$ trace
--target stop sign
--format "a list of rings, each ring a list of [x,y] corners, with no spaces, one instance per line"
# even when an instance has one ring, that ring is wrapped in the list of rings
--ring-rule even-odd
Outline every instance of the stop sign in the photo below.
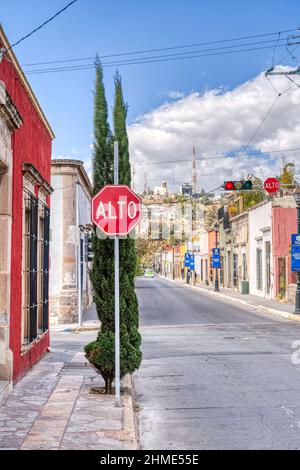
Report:
[[[141,200],[127,185],[105,185],[100,191],[92,200],[92,221],[101,231],[107,235],[126,235],[141,221]]]
[[[272,177],[273,178],[268,178],[264,183],[264,189],[269,193],[273,193],[277,192],[280,188],[280,184],[279,182],[276,178]]]

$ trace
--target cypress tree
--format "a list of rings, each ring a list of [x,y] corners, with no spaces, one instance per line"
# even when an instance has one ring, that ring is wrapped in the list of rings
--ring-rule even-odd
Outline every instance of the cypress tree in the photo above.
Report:
[[[129,366],[131,372],[138,368],[141,362],[142,354],[140,350],[141,338],[138,330],[139,326],[139,316],[138,303],[135,291],[136,253],[135,248],[135,241],[128,237],[120,240],[120,289],[121,303],[122,307],[120,312],[121,320],[126,326],[130,342],[133,348],[133,352]],[[131,172],[129,156],[129,147],[126,123],[127,113],[127,104],[124,102],[121,78],[117,72],[115,78],[115,100],[113,114],[114,132],[114,136],[119,145],[119,183],[129,185],[130,187],[131,179]]]
[[[99,238],[94,229],[93,240],[93,249],[94,253],[93,266],[90,275],[93,286],[93,295],[98,317],[101,323],[101,328],[98,335],[97,340],[89,344],[85,348],[85,352],[88,359],[101,374],[105,381],[106,392],[110,394],[112,381],[114,374],[114,270],[113,260],[114,251],[113,240],[104,237]],[[97,57],[95,64],[96,75],[94,101],[94,134],[93,157],[93,189],[95,195],[106,184],[111,184],[113,175],[113,164],[112,137],[108,121],[108,112],[104,86],[103,81],[103,73],[101,63]]]
[[[105,382],[106,393],[112,393],[112,384],[115,374],[114,295],[114,243],[112,239],[97,236],[94,231],[93,242],[94,257],[91,273],[94,295],[94,300],[101,326],[97,339],[85,347],[86,356],[90,362],[101,374]],[[141,359],[141,354],[139,350],[140,338],[138,331],[138,307],[134,289],[134,281],[135,263],[135,258],[134,245],[128,243],[128,248],[122,243],[128,240],[122,240],[120,245],[120,361],[121,377],[133,371],[139,366]],[[113,139],[108,122],[108,115],[101,63],[96,59],[96,77],[94,107],[94,134],[93,175],[94,193],[96,194],[104,185],[113,183]],[[124,119],[126,133],[123,144],[123,149],[120,153],[120,173],[124,182],[129,185],[130,171],[127,134],[126,129],[126,107],[123,107],[121,123]],[[131,253],[130,257],[126,259],[125,252],[126,248]],[[125,129],[121,125],[118,135],[122,134],[121,129]]]

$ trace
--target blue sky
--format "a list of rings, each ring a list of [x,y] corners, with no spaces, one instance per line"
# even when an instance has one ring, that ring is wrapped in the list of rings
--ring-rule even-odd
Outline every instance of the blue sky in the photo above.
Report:
[[[80,0],[48,26],[15,48],[15,52],[21,64],[51,60],[92,56],[97,52],[101,55],[186,44],[283,30],[300,26],[300,0],[253,0],[249,1],[227,0],[207,0],[122,1]],[[124,66],[119,69],[122,76],[125,98],[129,105],[129,125],[140,116],[162,105],[167,100],[167,92],[176,90],[185,94],[223,87],[230,90],[257,75],[272,64],[272,51],[264,50],[239,54],[191,59],[164,63]],[[32,75],[28,78],[57,136],[53,146],[53,154],[82,159],[89,158],[92,136],[94,74],[92,70],[72,72]],[[65,5],[67,0],[40,1],[36,0],[11,0],[1,6],[1,22],[11,42],[17,40]],[[105,83],[110,110],[113,102],[113,80],[114,68],[106,68],[105,73]],[[283,54],[279,50],[277,58]]]

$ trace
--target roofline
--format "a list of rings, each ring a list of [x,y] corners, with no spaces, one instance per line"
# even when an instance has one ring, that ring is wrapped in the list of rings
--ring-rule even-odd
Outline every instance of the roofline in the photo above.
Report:
[[[22,83],[24,86],[42,121],[49,133],[52,139],[54,139],[55,135],[41,107],[27,79],[25,74],[22,69],[20,64],[17,59],[12,49],[10,49],[11,46],[1,24],[0,25],[0,41],[7,51],[8,50],[7,54],[12,62],[20,78]]]
[[[68,166],[78,167],[77,168],[87,186],[91,196],[93,195],[93,187],[89,177],[85,169],[83,161],[74,159],[52,159],[51,162],[51,167]]]

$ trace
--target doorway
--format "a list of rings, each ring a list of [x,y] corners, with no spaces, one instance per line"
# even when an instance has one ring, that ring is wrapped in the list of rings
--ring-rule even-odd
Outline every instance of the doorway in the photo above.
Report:
[[[279,287],[278,291],[279,293],[279,297],[283,299],[284,298],[286,297],[286,259],[284,258],[279,258],[278,261],[279,281]]]

